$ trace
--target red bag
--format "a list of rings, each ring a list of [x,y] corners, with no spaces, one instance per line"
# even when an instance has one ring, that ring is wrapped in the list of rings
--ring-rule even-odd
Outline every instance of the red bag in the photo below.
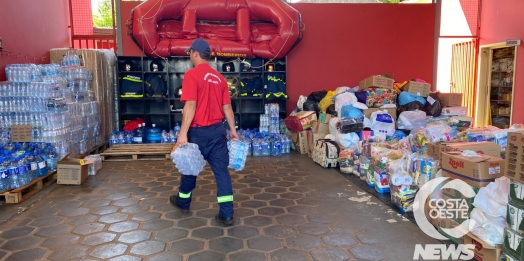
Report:
[[[313,122],[317,121],[316,112],[312,111],[302,111],[294,115],[288,117],[284,119],[286,126],[289,130],[297,132],[301,132],[308,129],[312,127]]]
[[[124,131],[129,131],[131,132],[138,128],[138,124],[143,124],[144,122],[144,120],[142,119],[136,119],[138,120],[133,120],[126,122],[126,123],[123,128]]]

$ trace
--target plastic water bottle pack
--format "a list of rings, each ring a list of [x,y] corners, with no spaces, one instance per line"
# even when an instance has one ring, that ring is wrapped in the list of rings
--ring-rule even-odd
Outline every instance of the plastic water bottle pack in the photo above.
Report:
[[[198,175],[203,169],[206,164],[206,162],[200,152],[198,145],[189,142],[186,146],[177,148],[171,155],[173,159],[173,162],[181,174],[186,175],[198,176]]]
[[[236,171],[241,171],[245,166],[246,160],[249,153],[249,144],[241,141],[239,140],[232,140],[234,141],[230,141],[228,145],[229,149],[229,165],[228,167],[235,170]]]

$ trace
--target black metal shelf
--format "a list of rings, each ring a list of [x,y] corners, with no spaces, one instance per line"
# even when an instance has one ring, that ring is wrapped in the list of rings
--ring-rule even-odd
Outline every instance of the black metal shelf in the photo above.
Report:
[[[117,124],[120,129],[123,125],[123,121],[133,117],[139,117],[143,118],[148,126],[154,123],[158,126],[168,126],[172,129],[176,123],[182,121],[182,112],[171,111],[171,108],[181,109],[183,105],[180,100],[180,97],[175,97],[174,92],[181,84],[180,76],[187,71],[176,71],[170,66],[164,64],[164,70],[157,72],[150,71],[149,64],[153,59],[149,57],[133,56],[118,56],[118,64],[123,65],[124,61],[130,61],[134,63],[134,71],[124,71],[119,67],[119,74],[134,74],[143,78],[148,74],[154,74],[163,75],[168,92],[166,98],[151,98],[146,96],[139,98],[130,98],[118,97],[118,107],[123,111],[129,110],[134,111],[138,109],[144,113],[132,113],[126,112],[120,113],[121,121]],[[259,97],[249,96],[240,96],[242,97],[231,98],[235,110],[234,114],[239,122],[239,127],[244,129],[258,127],[259,121],[259,114],[264,114],[264,104],[278,102],[281,107],[280,114],[286,113],[286,101],[277,101],[267,100],[264,95]],[[277,73],[281,73],[285,76],[286,71],[268,71],[264,70],[252,72],[241,72],[238,67],[236,72],[224,72],[216,70],[225,77],[232,76],[239,77],[240,79],[258,76],[263,79],[267,74]],[[189,56],[174,56],[167,58],[167,62],[172,65],[181,59],[189,65]],[[165,103],[165,112],[163,112],[163,104],[155,105],[154,102]],[[142,87],[143,93],[145,93],[145,87],[143,82]],[[280,60],[286,63],[286,58]],[[118,90],[120,93],[120,80]],[[178,80],[172,80],[178,78]]]

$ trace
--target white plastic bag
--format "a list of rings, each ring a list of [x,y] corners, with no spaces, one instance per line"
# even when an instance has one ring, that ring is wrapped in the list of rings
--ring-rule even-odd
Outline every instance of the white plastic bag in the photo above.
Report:
[[[394,120],[391,116],[387,110],[380,111],[380,110],[372,113],[370,117],[371,123],[371,128],[374,132],[376,134],[383,134],[386,136],[392,136],[395,132],[395,124]]]
[[[493,246],[499,244],[503,244],[504,240],[504,230],[506,223],[505,217],[492,217],[487,215],[477,208],[474,208],[470,215],[470,222],[474,220],[474,225],[471,231],[472,233],[487,243]]]
[[[426,125],[426,114],[424,111],[417,110],[413,111],[405,111],[399,114],[397,125],[398,125],[398,129],[411,130],[416,127],[425,127]]]
[[[506,215],[508,200],[510,183],[508,177],[501,177],[490,183],[485,187],[481,188],[475,197],[473,205],[487,215],[495,217],[505,217]]]
[[[336,135],[338,131],[338,127],[340,120],[338,117],[332,117],[329,122],[329,133],[332,135]]]
[[[355,133],[351,133],[343,134],[339,132],[337,132],[335,136],[335,141],[341,146],[345,148],[348,148],[359,145],[358,144],[360,139],[358,135]]]
[[[297,103],[297,108],[301,109],[303,108],[303,104],[307,101],[307,97],[302,95],[300,95],[300,96]]]

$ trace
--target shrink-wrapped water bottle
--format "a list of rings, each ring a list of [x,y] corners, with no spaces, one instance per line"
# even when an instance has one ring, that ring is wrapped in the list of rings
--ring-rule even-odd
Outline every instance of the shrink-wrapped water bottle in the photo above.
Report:
[[[206,163],[199,149],[198,145],[189,142],[186,146],[180,147],[175,150],[171,155],[173,159],[173,163],[175,163],[175,167],[179,170],[180,174],[187,175],[197,176],[203,169]]]
[[[229,165],[228,167],[235,170],[235,171],[239,171],[243,169],[244,168],[248,153],[249,148],[248,144],[239,140],[232,140],[231,143],[229,153]]]

